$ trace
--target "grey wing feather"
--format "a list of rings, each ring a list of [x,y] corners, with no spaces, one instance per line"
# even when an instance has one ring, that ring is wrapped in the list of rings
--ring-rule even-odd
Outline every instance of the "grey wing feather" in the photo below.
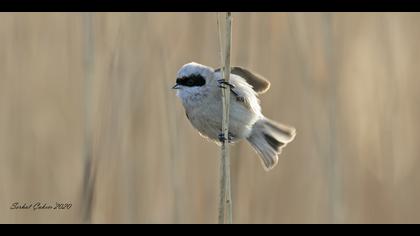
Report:
[[[270,87],[270,82],[262,76],[255,73],[253,73],[248,70],[241,67],[235,66],[236,67],[231,67],[231,73],[239,76],[245,79],[247,83],[251,85],[253,88],[253,90],[259,94],[265,93]],[[216,72],[220,71],[220,68],[219,68],[215,70]]]
[[[260,108],[259,101],[257,97],[257,92],[253,89],[251,84],[250,84],[242,77],[238,75],[232,73],[231,79],[230,79],[229,83],[236,87],[231,88],[232,94],[237,102],[243,105],[249,110],[253,111],[254,113],[259,114],[260,112]]]

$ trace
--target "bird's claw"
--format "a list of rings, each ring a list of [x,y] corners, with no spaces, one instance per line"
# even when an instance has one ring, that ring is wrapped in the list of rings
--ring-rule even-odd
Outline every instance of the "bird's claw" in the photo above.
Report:
[[[230,91],[236,96],[239,96],[238,93],[233,90],[234,87],[235,89],[235,86],[227,81],[226,81],[223,79],[219,79],[218,81],[217,79],[218,85],[218,87],[226,89],[224,88],[228,88],[225,86],[229,86],[230,87]]]
[[[218,87],[222,88],[226,88],[226,85],[230,87],[231,89],[234,88],[235,88],[235,86],[227,81],[226,81],[223,79],[219,79],[217,80],[218,84]]]
[[[224,133],[220,133],[218,136],[219,141],[223,143],[224,143],[224,142],[226,139],[224,135]],[[234,137],[229,131],[228,136],[228,143],[231,143]]]

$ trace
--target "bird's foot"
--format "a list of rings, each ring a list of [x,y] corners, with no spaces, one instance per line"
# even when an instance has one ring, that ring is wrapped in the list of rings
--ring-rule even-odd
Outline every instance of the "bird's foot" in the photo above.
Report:
[[[228,86],[232,89],[233,88],[235,88],[235,86],[227,81],[226,81],[223,79],[219,79],[217,80],[218,84],[218,87],[222,88],[226,88],[226,86]]]
[[[219,79],[217,80],[218,84],[218,87],[223,88],[227,88],[226,86],[230,87],[231,92],[236,96],[240,96],[232,89],[236,87],[235,86],[227,81],[226,81],[223,79]]]
[[[224,142],[226,139],[224,135],[224,133],[220,133],[218,136],[219,141],[223,143],[224,143]],[[232,133],[229,132],[228,135],[228,143],[232,143],[232,141],[234,137],[232,134]]]

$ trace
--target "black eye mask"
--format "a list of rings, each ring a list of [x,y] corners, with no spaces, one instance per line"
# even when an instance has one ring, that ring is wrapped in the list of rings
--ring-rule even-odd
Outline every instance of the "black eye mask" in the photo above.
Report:
[[[198,74],[194,74],[186,77],[178,78],[177,77],[176,83],[179,85],[187,86],[188,87],[201,86],[205,85],[205,81],[204,77]]]

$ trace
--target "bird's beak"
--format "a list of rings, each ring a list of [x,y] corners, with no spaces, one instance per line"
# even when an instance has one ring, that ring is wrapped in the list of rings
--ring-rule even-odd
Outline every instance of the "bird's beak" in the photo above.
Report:
[[[179,89],[181,87],[177,84],[176,84],[171,88],[174,89]]]

